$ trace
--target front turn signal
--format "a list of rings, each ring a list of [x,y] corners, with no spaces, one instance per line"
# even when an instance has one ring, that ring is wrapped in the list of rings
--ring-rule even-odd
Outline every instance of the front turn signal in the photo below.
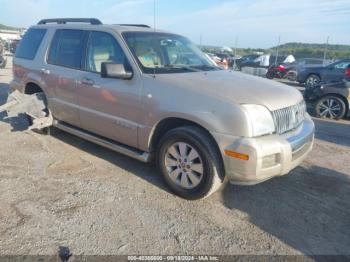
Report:
[[[249,159],[249,155],[243,154],[229,150],[225,150],[225,155],[231,157],[236,158],[242,160],[248,161]]]

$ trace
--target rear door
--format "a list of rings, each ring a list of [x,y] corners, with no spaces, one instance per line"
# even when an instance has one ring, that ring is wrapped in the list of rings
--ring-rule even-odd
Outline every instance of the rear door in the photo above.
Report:
[[[345,73],[345,69],[350,65],[350,61],[343,61],[331,66],[328,66],[324,74],[323,81],[328,82],[336,82],[341,81],[344,77]]]
[[[85,72],[79,73],[77,88],[81,126],[84,129],[107,138],[114,140],[133,147],[138,147],[137,138],[138,125],[142,113],[140,100],[141,82],[140,75],[134,71],[134,77],[130,80],[126,80],[106,78],[102,78],[100,74],[101,70],[101,63],[108,62],[122,64],[126,67],[131,69],[130,64],[121,46],[112,34],[107,32],[91,31],[87,45],[84,67]]]
[[[82,65],[83,51],[86,44],[86,38],[88,34],[88,31],[67,29],[57,29],[51,43],[47,58],[47,62],[45,66],[42,70],[47,87],[52,89],[52,95],[49,102],[54,117],[60,120],[79,127],[80,125],[78,107],[78,102],[76,90],[76,79],[78,78]]]

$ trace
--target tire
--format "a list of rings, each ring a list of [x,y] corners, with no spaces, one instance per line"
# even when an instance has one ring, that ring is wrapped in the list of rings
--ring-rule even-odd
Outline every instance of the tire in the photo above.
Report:
[[[274,74],[272,72],[268,72],[266,75],[266,78],[269,79],[274,79]]]
[[[317,86],[320,82],[321,84],[321,79],[318,75],[314,74],[312,74],[308,76],[305,81],[305,85],[308,87],[312,87]]]
[[[336,96],[329,95],[321,98],[316,102],[315,108],[316,116],[320,118],[326,118],[338,120],[344,118],[347,112],[346,105],[344,101],[340,98]]]
[[[157,168],[168,186],[174,193],[183,198],[189,200],[196,200],[208,197],[220,188],[224,182],[224,175],[221,158],[214,141],[200,128],[192,126],[187,126],[174,129],[165,134],[162,138],[157,148],[156,157]],[[186,153],[181,154],[181,151]]]
[[[55,135],[59,133],[60,131],[60,130],[56,128],[52,125],[41,129],[33,129],[33,131],[39,134],[51,136],[49,135]],[[51,110],[48,107],[47,99],[45,94],[46,93],[42,92],[46,107],[45,109],[46,115],[47,117],[52,116],[52,121],[54,121]],[[34,124],[33,123],[33,122],[29,116],[28,115],[30,125]]]

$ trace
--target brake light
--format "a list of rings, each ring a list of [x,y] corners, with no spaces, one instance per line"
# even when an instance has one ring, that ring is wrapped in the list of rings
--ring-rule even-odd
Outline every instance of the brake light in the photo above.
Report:
[[[350,78],[350,68],[347,68],[345,72],[345,76],[349,78]]]

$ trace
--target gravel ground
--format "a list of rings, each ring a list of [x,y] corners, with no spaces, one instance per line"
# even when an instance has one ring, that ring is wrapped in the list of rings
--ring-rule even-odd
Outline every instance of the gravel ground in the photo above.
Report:
[[[287,176],[275,179],[253,187],[245,187],[228,185],[208,199],[194,202],[185,201],[169,193],[153,166],[141,163],[65,133],[52,136],[46,136],[23,130],[26,122],[21,118],[6,120],[0,114],[0,255],[38,254],[45,255],[56,255],[60,246],[68,247],[74,255],[151,254],[330,254],[350,254],[350,121],[329,121],[317,120],[316,143],[313,151],[302,165]],[[8,69],[0,70],[0,105],[6,101],[11,63]]]

